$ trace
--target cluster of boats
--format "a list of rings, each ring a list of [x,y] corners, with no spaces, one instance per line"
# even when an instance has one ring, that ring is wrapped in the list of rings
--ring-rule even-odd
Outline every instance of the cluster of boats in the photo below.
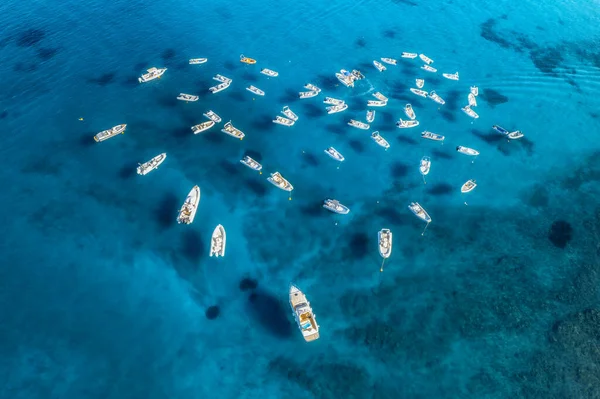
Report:
[[[354,82],[358,80],[364,79],[364,75],[359,71],[355,69],[351,72],[350,72],[342,68],[339,72],[335,73],[336,78],[344,85],[347,87],[354,87]]]
[[[321,91],[321,89],[315,85],[311,84],[312,83],[309,83],[305,84],[304,89],[305,87],[308,91],[299,92],[299,98],[304,99],[314,97],[318,95]]]
[[[281,112],[284,116],[284,117],[277,115],[273,121],[271,122],[278,124],[290,127],[293,126],[298,119],[298,116],[291,110],[289,106],[284,106]]]
[[[212,94],[215,94],[224,90],[230,87],[232,80],[233,79],[231,79],[219,74],[218,74],[213,77],[213,81],[214,80],[221,82],[215,86],[210,87],[209,90]]]

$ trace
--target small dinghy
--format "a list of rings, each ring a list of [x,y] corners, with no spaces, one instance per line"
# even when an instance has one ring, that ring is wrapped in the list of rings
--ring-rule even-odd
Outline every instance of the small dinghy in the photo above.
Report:
[[[376,112],[375,110],[367,110],[366,113],[366,120],[368,123],[372,123],[373,122],[375,118]]]
[[[468,106],[466,106],[460,109],[464,112],[464,113],[472,118],[476,119],[479,118],[479,115],[467,105]]]
[[[426,185],[425,176],[430,172],[431,162],[430,157],[426,156],[425,156],[421,159],[419,169],[422,176],[423,176],[423,180]]]
[[[405,120],[399,119],[399,120],[396,124],[397,127],[400,128],[411,128],[415,127],[419,125],[419,121],[415,120]]]
[[[387,69],[384,65],[379,62],[375,60],[374,59],[373,64],[381,73]]]
[[[316,91],[307,91],[305,92],[299,92],[299,98],[303,99],[308,98],[314,97],[318,95],[320,93]]]
[[[219,256],[223,257],[225,253],[226,241],[226,234],[225,230],[221,224],[218,224],[214,230],[212,235],[211,240],[210,256],[220,257]]]
[[[435,141],[439,141],[443,142],[445,138],[443,135],[433,133],[428,131],[425,131],[421,133],[421,137],[425,139],[427,139]]]
[[[426,71],[434,73],[437,72],[437,69],[432,67],[428,65],[424,65],[420,68]]]
[[[193,134],[197,134],[205,131],[211,128],[216,124],[213,120],[210,120],[193,126],[192,125],[191,129],[193,132]]]
[[[522,138],[525,135],[519,130],[511,132],[507,136],[508,138],[513,140]]]
[[[230,82],[224,82],[226,83],[221,83],[215,86],[209,88],[209,91],[213,94],[215,94],[222,91],[226,89],[230,86]]]
[[[381,61],[387,64],[392,65],[397,65],[397,60],[392,58],[381,58]]]
[[[411,212],[417,217],[423,221],[427,223],[421,235],[425,235],[424,234],[429,224],[432,220],[428,213],[425,210],[419,203],[415,202],[411,202],[411,203],[408,207]]]
[[[465,155],[477,157],[480,153],[476,150],[468,147],[461,146],[457,146],[456,149],[456,151]]]
[[[321,89],[315,85],[311,84],[312,83],[308,83],[304,85],[304,89],[305,88],[312,91],[316,91],[318,93],[322,92],[321,91]]]
[[[410,91],[415,94],[422,97],[428,97],[428,93],[426,91],[418,89],[412,88],[410,88]]]
[[[401,54],[401,58],[405,58],[412,59],[416,58],[419,55],[416,53],[404,52]]]
[[[424,62],[427,64],[429,64],[433,63],[433,60],[425,55],[423,54],[419,54],[419,58]]]
[[[342,162],[345,160],[344,156],[338,151],[334,148],[332,147],[330,147],[323,151],[333,159],[337,161]]]
[[[466,193],[470,192],[474,189],[475,189],[477,185],[475,180],[471,179],[470,179],[462,185],[461,189],[461,193]]]
[[[375,100],[368,100],[367,102],[367,106],[374,107],[383,107],[387,105],[387,101]]]
[[[416,79],[416,85],[418,89],[419,87],[419,89],[423,88],[425,81],[424,79]]]
[[[270,77],[276,77],[280,74],[279,73],[273,70],[267,68],[263,68],[260,72],[260,73]]]
[[[509,133],[509,131],[498,125],[494,125],[493,124],[492,129],[499,133],[503,135],[508,135]]]
[[[341,100],[330,97],[325,97],[325,99],[323,101],[324,104],[334,105],[338,105],[343,104],[346,102],[343,100]]]
[[[221,129],[222,132],[231,136],[237,138],[241,140],[245,137],[245,134],[240,130],[236,128],[232,125],[231,121],[230,121],[225,124],[223,129]]]
[[[471,92],[474,96],[478,96],[478,87],[476,86],[471,86],[470,89],[470,94]]]
[[[344,111],[348,108],[348,105],[344,103],[336,105],[334,105],[327,107],[326,108],[328,114],[332,114]]]
[[[221,117],[211,110],[210,110],[202,115],[213,121],[216,123],[220,123],[222,121]]]
[[[441,105],[445,104],[445,100],[442,99],[436,92],[437,91],[430,91],[428,95],[430,99]]]
[[[240,62],[247,64],[256,64],[257,61],[254,59],[247,57],[246,58],[243,54],[241,55],[240,56]]]
[[[371,127],[368,124],[352,119],[348,122],[348,125],[358,128],[358,129],[367,130]]]
[[[290,127],[294,125],[295,121],[284,117],[278,116],[276,116],[274,120],[271,122],[278,124]]]
[[[229,78],[219,74],[217,74],[211,79],[224,83],[231,83],[232,81],[233,80]]]
[[[298,120],[298,116],[288,107],[290,106],[284,106],[281,112],[284,115],[289,119],[296,121]]]
[[[180,93],[177,98],[177,100],[179,100],[189,102],[194,102],[198,100],[200,96],[187,94],[183,93]]]
[[[372,96],[381,101],[386,102],[388,101],[388,98],[381,93],[380,92],[376,92],[372,94]]]
[[[262,167],[262,165],[258,162],[249,156],[244,156],[239,162],[243,164],[249,168],[257,171],[261,171]]]
[[[264,96],[265,94],[266,93],[262,90],[252,85],[250,85],[250,86],[246,88],[246,90],[251,92],[255,94],[260,96]]]
[[[458,81],[459,79],[459,73],[457,72],[453,73],[455,74],[444,73],[441,75],[445,78],[451,80]]]
[[[469,93],[468,96],[468,105],[471,107],[477,106],[477,102],[476,97],[473,93]]]
[[[405,113],[409,119],[414,120],[416,119],[416,115],[413,109],[411,104],[410,103],[405,105],[404,110]]]
[[[391,147],[390,146],[388,142],[380,135],[379,131],[376,131],[371,134],[371,136],[372,140],[378,144],[380,146],[386,149],[386,150]]]
[[[137,174],[141,175],[145,175],[156,169],[163,163],[166,158],[166,153],[161,153],[150,160],[142,164],[138,164],[137,170]]]
[[[192,65],[202,64],[207,62],[207,58],[194,58],[196,59],[191,59],[189,60],[189,64]]]
[[[328,200],[324,200],[324,202],[323,207],[328,210],[335,213],[340,214],[348,214],[350,211],[348,207],[342,204],[337,200],[327,199]]]

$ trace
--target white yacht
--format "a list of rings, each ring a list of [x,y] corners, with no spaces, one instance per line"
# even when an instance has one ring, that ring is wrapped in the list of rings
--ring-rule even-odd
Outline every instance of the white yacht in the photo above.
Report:
[[[167,69],[168,68],[157,68],[153,67],[149,69],[148,68],[147,72],[137,79],[140,83],[145,82],[146,82],[159,78],[164,74]]]
[[[210,256],[221,257],[225,256],[226,240],[226,233],[224,228],[221,224],[217,225],[212,234],[211,241]]]
[[[411,211],[416,216],[427,223],[430,223],[432,220],[428,213],[425,210],[419,203],[415,202],[411,202],[411,203],[408,207]]]
[[[211,128],[216,124],[213,120],[209,120],[193,126],[192,125],[191,129],[193,132],[193,134],[197,134],[205,131]]]
[[[222,118],[214,112],[211,110],[210,110],[202,115],[213,121],[216,123],[220,123],[222,120]]]
[[[229,135],[239,139],[241,140],[244,138],[245,134],[240,130],[236,128],[232,125],[231,121],[230,121],[225,124],[223,129],[221,129],[222,132]]]
[[[405,113],[409,119],[414,120],[416,119],[416,115],[413,109],[411,104],[410,103],[405,105],[404,110]]]
[[[115,126],[110,129],[105,130],[98,133],[94,136],[94,140],[97,142],[101,142],[113,137],[119,134],[123,134],[125,132],[127,125],[125,124],[121,124],[116,126]]]
[[[328,199],[324,201],[323,207],[328,210],[335,213],[342,214],[348,214],[350,211],[348,207],[342,204],[337,200]]]
[[[471,109],[472,108],[468,105],[460,109],[469,116],[475,119],[479,118],[479,116],[475,111]]]
[[[379,62],[375,60],[374,59],[373,63],[376,68],[381,72],[385,71],[387,69],[384,65]]]
[[[321,89],[315,85],[311,84],[312,83],[308,83],[304,85],[304,88],[311,91],[316,91],[318,93],[322,92],[321,91]]]
[[[284,117],[278,116],[277,115],[273,121],[271,122],[290,127],[294,125],[295,123],[295,121]]]
[[[415,120],[405,120],[399,119],[399,120],[396,124],[397,127],[400,128],[411,128],[415,127],[419,125],[419,121]]]
[[[458,81],[459,79],[459,73],[457,72],[453,73],[455,74],[444,73],[441,75],[445,78],[451,80]]]
[[[473,190],[477,185],[475,180],[471,179],[470,179],[462,185],[461,189],[461,193],[467,193]]]
[[[478,151],[474,149],[462,146],[457,146],[456,149],[457,152],[467,155],[472,156],[477,156],[480,154],[479,151]]]
[[[469,93],[468,96],[468,103],[469,107],[473,107],[477,106],[477,102],[476,97],[473,93]]]
[[[295,320],[306,342],[311,342],[317,340],[319,337],[319,325],[318,325],[314,314],[309,302],[306,297],[298,288],[291,284],[289,295],[290,306],[291,306]]]
[[[258,162],[249,156],[244,156],[240,161],[241,163],[250,168],[257,171],[261,171],[262,167],[262,165]]]
[[[379,145],[387,150],[390,146],[388,142],[380,135],[379,131],[376,131],[371,134],[371,138]]]
[[[189,64],[194,65],[206,63],[208,59],[206,58],[194,58],[189,60]]]
[[[424,62],[427,64],[429,64],[433,63],[433,60],[425,55],[423,54],[419,54],[419,58]]]
[[[420,68],[426,71],[434,73],[437,72],[437,69],[432,67],[428,65],[424,65]]]
[[[506,136],[510,139],[514,139],[513,140],[522,138],[525,135],[519,130],[511,132]]]
[[[264,96],[265,94],[266,93],[262,90],[252,85],[251,85],[245,89],[255,94],[260,96]]]
[[[273,70],[266,68],[264,68],[259,72],[267,76],[272,77],[276,77],[280,74],[279,73]]]
[[[200,96],[187,94],[183,93],[180,93],[177,98],[177,100],[179,100],[189,102],[193,102],[198,101],[199,97]]]
[[[145,175],[156,169],[163,163],[166,158],[166,153],[161,153],[150,160],[142,164],[138,164],[137,170],[137,174],[141,175]]]
[[[430,91],[428,95],[430,99],[431,99],[437,103],[442,105],[445,104],[445,100],[442,99],[436,92],[437,91]]]
[[[325,108],[327,109],[328,114],[338,113],[346,110],[347,108],[348,110],[348,105],[344,103],[341,104],[335,105],[333,105]]]
[[[417,57],[418,55],[417,53],[403,52],[401,55],[402,59],[403,58],[413,59]]]
[[[201,195],[199,186],[195,185],[189,193],[187,197],[179,212],[177,219],[177,223],[190,224],[193,222],[200,200],[200,195]]]
[[[383,107],[387,105],[387,101],[375,100],[368,100],[367,102],[367,106],[374,107]]]
[[[347,71],[343,69],[339,72],[335,73],[336,78],[343,84],[347,87],[354,87],[354,80],[355,82],[356,78],[354,75]]]
[[[419,87],[419,89],[423,88],[425,82],[424,79],[416,79],[416,85],[418,89]]]
[[[376,112],[375,110],[367,110],[366,113],[366,120],[368,123],[372,123],[373,122],[375,118]]]
[[[439,141],[443,142],[445,138],[443,135],[436,134],[428,131],[425,131],[421,133],[421,137],[427,139],[435,141]]]
[[[214,80],[224,83],[231,83],[232,81],[232,79],[231,79],[219,74],[217,74],[213,77],[213,81]]]
[[[415,94],[422,97],[428,97],[428,93],[426,91],[418,89],[412,88],[410,88],[410,91]]]
[[[348,125],[355,127],[360,129],[367,130],[371,127],[368,124],[352,119],[348,122]]]
[[[378,237],[379,253],[382,258],[386,259],[390,257],[392,250],[392,232],[388,229],[383,229],[378,232]]]
[[[376,92],[372,94],[372,96],[381,101],[386,102],[388,101],[388,98],[381,93],[380,92]]]
[[[478,96],[478,93],[479,91],[477,86],[471,86],[470,89],[470,94],[471,92],[474,96]]]
[[[307,91],[305,92],[299,92],[299,98],[303,99],[308,98],[314,97],[318,95],[320,93],[316,91]]]
[[[215,94],[222,91],[226,89],[230,86],[230,82],[224,82],[226,83],[221,83],[215,86],[209,88],[209,91],[213,94]]]
[[[323,151],[333,159],[337,161],[342,162],[345,160],[344,156],[338,151],[334,148],[332,147],[330,147]]]
[[[323,103],[331,105],[338,105],[343,104],[346,102],[343,100],[341,100],[330,97],[325,97],[325,100],[324,98]]]
[[[272,184],[285,191],[291,192],[293,190],[293,186],[284,178],[282,176],[279,172],[274,172],[276,173],[271,173],[270,177],[266,179]]]
[[[397,60],[392,58],[381,58],[381,61],[387,64],[392,65],[397,65]]]
[[[298,116],[288,107],[290,106],[284,106],[281,112],[284,115],[289,119],[296,121],[298,120]]]
[[[421,174],[424,176],[428,175],[428,174],[430,171],[431,166],[431,162],[430,157],[426,156],[425,156],[421,159],[419,169]]]

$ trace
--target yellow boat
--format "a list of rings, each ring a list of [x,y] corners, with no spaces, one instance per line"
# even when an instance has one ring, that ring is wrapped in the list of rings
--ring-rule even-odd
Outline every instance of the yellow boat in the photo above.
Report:
[[[248,64],[256,64],[256,60],[251,58],[245,57],[244,55],[240,55],[240,62]]]

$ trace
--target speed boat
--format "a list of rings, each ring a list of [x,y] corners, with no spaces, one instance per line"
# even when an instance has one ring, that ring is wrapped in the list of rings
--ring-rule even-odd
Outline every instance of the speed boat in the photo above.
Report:
[[[416,120],[416,116],[411,104],[409,103],[404,107],[404,111],[408,118],[412,120]]]
[[[159,78],[164,74],[167,69],[168,68],[160,68],[152,67],[147,70],[147,73],[143,74],[142,76],[137,79],[141,83],[150,81]]]
[[[436,92],[437,91],[430,91],[428,95],[430,99],[431,99],[437,103],[442,105],[445,104],[445,100],[442,99]]]
[[[200,96],[187,94],[183,93],[180,93],[176,100],[178,100],[190,102],[194,102],[198,100]]]
[[[291,192],[293,190],[293,186],[284,178],[282,176],[279,172],[274,172],[276,173],[271,173],[270,177],[266,179],[272,184],[281,189],[285,191]]]
[[[426,176],[430,171],[431,166],[431,162],[430,157],[426,156],[425,156],[421,159],[419,169],[421,174],[424,176]]]
[[[379,145],[387,150],[390,146],[388,142],[380,135],[379,131],[376,131],[371,134],[371,138]]]
[[[432,220],[428,213],[425,210],[419,203],[415,202],[411,202],[411,203],[408,207],[415,216],[424,221],[429,224]]]
[[[226,89],[230,86],[231,83],[229,82],[225,82],[209,88],[209,91],[213,94],[215,94]]]
[[[243,164],[251,169],[258,171],[262,170],[262,165],[258,162],[249,156],[244,156],[239,162]]]
[[[418,89],[419,87],[419,89],[423,88],[425,82],[424,79],[416,79],[416,85]]]
[[[259,72],[267,76],[272,77],[276,77],[280,74],[279,73],[273,70],[266,68],[264,68]]]
[[[191,59],[189,60],[189,64],[193,65],[202,64],[207,62],[207,58],[194,58],[196,59]]]
[[[373,63],[376,68],[381,72],[382,72],[387,69],[384,65],[379,62],[375,60],[374,59]]]
[[[471,92],[474,96],[478,96],[478,93],[479,91],[477,86],[471,86],[470,89],[470,94]]]
[[[101,142],[113,137],[119,134],[123,134],[124,133],[127,126],[126,124],[122,124],[113,127],[110,129],[105,130],[98,133],[94,136],[94,140],[97,142]]]
[[[348,207],[342,204],[337,200],[328,199],[324,201],[323,207],[328,210],[335,213],[342,214],[348,214],[350,211]]]
[[[295,121],[284,117],[278,116],[277,115],[273,121],[271,122],[290,127],[294,125],[295,123]]]
[[[240,130],[236,128],[232,125],[231,121],[230,121],[225,124],[223,129],[221,129],[222,132],[231,136],[237,138],[241,140],[245,137],[245,134]]]
[[[243,56],[245,55],[240,55],[240,62],[247,64],[256,64],[256,60],[248,57]]]
[[[387,64],[392,65],[397,65],[397,61],[396,59],[388,58],[381,58],[381,61]]]
[[[469,93],[468,96],[468,105],[471,107],[477,106],[477,102],[476,97],[473,93]]]
[[[265,94],[266,93],[262,90],[252,85],[251,85],[245,89],[255,94],[260,96],[264,96]]]
[[[337,99],[330,97],[325,97],[323,103],[333,105],[339,105],[345,103],[345,101]]]
[[[461,108],[462,111],[469,116],[475,119],[479,118],[479,115],[467,105],[466,107]]]
[[[510,139],[514,139],[513,140],[522,138],[525,135],[519,130],[511,132],[506,136]]]
[[[419,54],[419,58],[424,62],[427,64],[429,64],[433,63],[433,60],[425,55],[423,54]]]
[[[199,188],[196,184],[191,190],[186,198],[184,203],[181,208],[178,214],[177,221],[178,223],[189,224],[193,222],[200,200],[201,193]]]
[[[348,105],[344,103],[341,104],[335,105],[333,105],[325,108],[327,109],[328,114],[332,114],[344,111],[347,109],[348,109]]]
[[[368,100],[367,102],[367,106],[374,107],[383,107],[387,105],[387,101],[375,100]]]
[[[316,91],[307,91],[305,92],[299,92],[299,98],[303,99],[308,98],[314,97],[318,95],[320,93]]]
[[[345,160],[344,156],[338,151],[334,148],[332,147],[330,147],[323,151],[333,159],[337,161],[342,162]]]
[[[470,179],[462,185],[461,189],[461,193],[467,193],[473,190],[477,185],[475,180],[471,179]]]
[[[504,135],[508,135],[509,133],[509,131],[498,125],[493,125],[492,128],[493,129],[497,132]]]
[[[305,295],[296,286],[290,285],[289,300],[295,320],[302,335],[306,342],[311,342],[317,340],[319,337],[319,326],[317,323],[315,315]]]
[[[476,150],[468,147],[461,146],[457,146],[456,149],[457,152],[470,156],[477,156],[480,154],[479,151]]]
[[[374,120],[376,112],[375,110],[367,110],[366,113],[366,120],[368,123],[372,123]]]
[[[141,175],[145,175],[156,169],[163,163],[166,158],[166,153],[161,153],[150,160],[142,164],[140,164],[137,168],[137,174]]]
[[[437,69],[432,67],[428,65],[424,65],[420,68],[426,71],[434,73],[437,72]]]
[[[401,56],[403,58],[413,59],[417,57],[418,55],[417,53],[403,52]]]
[[[392,249],[392,232],[388,229],[383,229],[378,232],[378,239],[379,253],[382,258],[387,259],[391,255]]]
[[[232,81],[233,80],[229,78],[219,74],[217,74],[213,77],[213,81],[214,80],[224,83],[231,83]]]
[[[368,124],[352,119],[348,122],[348,125],[355,127],[360,129],[367,130],[371,127]]]
[[[193,126],[192,125],[191,129],[193,132],[193,134],[197,134],[205,131],[211,128],[216,124],[213,120],[209,120]]]
[[[321,91],[321,89],[315,85],[311,84],[312,83],[308,83],[304,85],[304,88],[308,89],[306,90],[314,91],[318,93],[322,92]]]
[[[445,138],[443,135],[436,134],[428,131],[425,131],[421,133],[421,137],[427,139],[435,141],[439,141],[443,142]]]
[[[298,120],[298,116],[288,107],[290,106],[284,106],[281,112],[284,115],[289,119],[296,121]]]
[[[410,88],[410,91],[415,94],[425,98],[428,97],[428,93],[426,91],[418,89],[412,88]]]
[[[397,127],[400,128],[411,128],[415,127],[419,125],[419,121],[415,120],[405,120],[399,119],[399,120],[396,124]]]
[[[224,228],[221,224],[217,225],[212,234],[210,252],[209,256],[219,257],[219,256],[223,257],[225,253],[226,243],[226,233]]]
[[[202,115],[213,121],[216,123],[220,123],[222,121],[221,117],[211,110],[210,110]]]
[[[442,76],[450,80],[453,80],[458,81],[459,79],[459,73],[457,72],[453,73],[455,74],[443,73]]]
[[[372,94],[372,96],[381,101],[387,102],[388,100],[388,98],[381,93],[380,92],[376,92]]]

